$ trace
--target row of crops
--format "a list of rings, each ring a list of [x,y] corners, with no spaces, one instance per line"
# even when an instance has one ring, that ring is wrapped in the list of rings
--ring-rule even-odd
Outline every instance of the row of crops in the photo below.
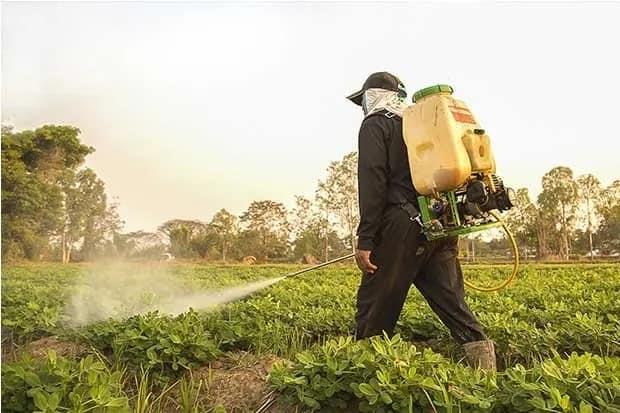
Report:
[[[353,267],[334,267],[281,282],[251,297],[208,312],[190,311],[175,317],[155,312],[94,323],[81,328],[69,328],[64,310],[76,281],[86,269],[79,267],[33,266],[4,268],[2,278],[2,313],[3,341],[20,344],[51,334],[91,347],[94,354],[69,360],[53,355],[42,361],[24,360],[3,364],[3,408],[11,412],[37,408],[45,412],[72,406],[77,411],[105,406],[109,410],[136,409],[136,390],[127,388],[126,376],[147,374],[161,388],[233,351],[247,351],[257,355],[274,354],[285,359],[271,371],[270,384],[301,410],[402,411],[471,411],[508,412],[515,411],[620,412],[620,265],[525,266],[517,283],[498,294],[471,293],[467,299],[491,338],[495,339],[501,372],[494,375],[483,374],[458,363],[463,354],[417,292],[412,290],[397,328],[397,336],[354,342],[349,336],[353,330],[354,298],[359,276]],[[288,267],[225,267],[179,265],[171,268],[181,283],[188,283],[197,288],[221,287],[279,275]],[[464,273],[482,283],[497,280],[509,269],[499,266],[467,266]],[[131,266],[124,271],[142,270]]]

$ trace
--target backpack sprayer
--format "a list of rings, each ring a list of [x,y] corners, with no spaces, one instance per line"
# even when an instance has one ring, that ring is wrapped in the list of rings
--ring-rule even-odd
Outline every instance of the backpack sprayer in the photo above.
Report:
[[[413,184],[419,195],[417,199],[419,207],[423,234],[429,241],[454,236],[459,236],[500,227],[505,231],[511,246],[514,261],[511,275],[496,287],[477,286],[465,280],[467,286],[479,291],[491,292],[504,288],[516,277],[519,261],[517,245],[513,236],[496,211],[506,211],[513,207],[515,195],[513,190],[504,186],[503,181],[495,174],[496,167],[489,137],[464,102],[453,97],[453,87],[446,85],[436,85],[417,91],[413,96],[413,104],[403,112],[403,136],[407,149]],[[354,253],[286,275],[290,277],[354,257]]]

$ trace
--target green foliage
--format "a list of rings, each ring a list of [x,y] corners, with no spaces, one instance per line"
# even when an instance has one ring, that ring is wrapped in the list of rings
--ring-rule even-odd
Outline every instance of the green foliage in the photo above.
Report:
[[[519,188],[516,192],[516,199],[513,207],[503,218],[508,225],[510,230],[516,238],[518,245],[520,254],[528,254],[532,251],[536,250],[538,256],[544,256],[546,252],[541,251],[541,246],[538,242],[538,235],[543,228],[541,227],[540,212],[536,205],[530,199],[528,188]]]
[[[586,353],[582,355],[572,354],[566,359],[556,354],[550,359],[535,364],[533,368],[527,369],[520,365],[507,369],[498,381],[501,389],[497,396],[498,404],[510,407],[509,411],[556,411],[582,413],[598,411],[607,412],[620,411],[620,358],[604,358]]]
[[[552,257],[567,258],[571,255],[594,255],[597,250],[606,255],[620,251],[620,185],[620,181],[614,181],[609,187],[602,189],[599,180],[591,174],[586,174],[574,179],[572,169],[565,167],[555,167],[542,177],[543,190],[539,195],[537,203],[531,202],[527,188],[517,189],[515,206],[505,215],[505,219],[518,242],[521,252],[535,250],[538,258],[546,259]]]
[[[620,252],[620,180],[616,180],[608,187],[602,191],[601,198],[598,208],[599,213],[601,217],[601,224],[596,236],[597,239],[603,252],[607,253],[616,252]]]
[[[33,131],[29,130],[15,133],[11,128],[2,127],[2,258],[18,258],[39,259],[46,249],[49,237],[53,235],[61,221],[62,213],[62,204],[61,183],[63,175],[68,171],[76,169],[93,149],[82,144],[78,139],[79,129],[67,126],[46,125]]]
[[[464,412],[477,412],[489,407],[493,400],[492,393],[496,386],[492,376],[485,376],[479,371],[473,371],[452,362],[428,349],[421,352],[397,335],[392,338],[373,337],[369,340],[354,342],[350,337],[331,341],[298,354],[293,365],[280,364],[273,369],[269,379],[279,390],[295,395],[299,401],[314,410],[325,406],[336,412],[350,405],[364,412],[398,411],[409,412],[412,408],[449,407]]]
[[[204,259],[213,251],[215,251],[218,245],[218,235],[214,227],[206,223],[194,220],[189,220],[173,219],[163,224],[157,229],[168,237],[170,245],[170,252],[176,257],[192,258],[197,257]]]
[[[262,201],[255,201],[250,204],[247,211],[242,214],[240,220],[245,226],[238,239],[237,246],[243,255],[251,255],[263,260],[267,258],[282,258],[287,256],[289,251],[288,239],[290,232],[290,223],[288,222],[287,211],[285,207],[282,203],[266,200]]]
[[[47,125],[32,131],[28,130],[16,133],[9,128],[2,127],[2,249],[3,259],[22,258],[37,260],[46,255],[50,257],[50,237],[61,236],[62,262],[69,262],[73,245],[82,240],[82,256],[91,259],[96,250],[102,246],[104,237],[120,227],[120,219],[114,207],[108,208],[104,185],[90,168],[79,169],[88,154],[92,153],[94,149],[82,144],[78,136],[81,130],[68,126]]]
[[[593,256],[593,244],[592,235],[595,226],[594,221],[595,217],[593,213],[596,209],[596,207],[600,201],[601,189],[600,181],[593,174],[586,174],[578,177],[577,181],[578,193],[584,207],[586,230],[588,237],[588,247],[587,251]]]
[[[357,163],[358,155],[355,151],[347,154],[339,161],[330,162],[325,180],[319,180],[316,197],[320,208],[330,214],[334,215],[337,219],[342,229],[346,232],[349,246],[353,249],[354,247],[355,231],[359,222],[358,195],[357,172]]]
[[[222,209],[216,213],[209,224],[217,238],[219,248],[221,253],[221,260],[226,261],[227,257],[227,253],[233,244],[237,235],[239,230],[238,225],[238,218],[226,210]]]
[[[322,260],[327,256],[327,260],[339,256],[345,255],[350,252],[345,244],[335,231],[331,231],[325,235],[325,226],[319,222],[315,222],[307,227],[294,242],[294,256],[297,260],[307,254],[311,255]],[[327,254],[324,253],[327,249]]]
[[[471,307],[480,319],[488,334],[496,341],[501,364],[511,365],[517,362],[531,363],[541,356],[551,356],[553,349],[567,354],[574,350],[591,352],[595,354],[620,356],[620,332],[617,315],[620,311],[620,288],[617,265],[588,266],[533,266],[523,267],[515,284],[498,294],[472,293],[467,297]],[[293,335],[297,342],[311,343],[325,338],[353,333],[354,299],[359,280],[358,271],[348,267],[335,267],[287,280],[249,298],[229,305],[220,312],[206,315],[210,331],[223,338],[227,348],[240,348],[289,356]],[[429,341],[438,351],[451,355],[455,350],[449,333],[416,290],[412,289],[397,327],[402,336],[415,341]],[[466,276],[482,284],[492,283],[507,275],[508,267],[465,266]]]
[[[180,411],[183,413],[198,413],[205,410],[200,401],[201,390],[203,389],[204,380],[195,380],[191,374],[190,374],[189,378],[185,377],[182,378],[179,385],[180,401]]]
[[[241,348],[261,352],[268,352],[291,357],[292,350],[298,348],[300,343],[311,343],[327,336],[346,334],[353,331],[353,299],[356,271],[346,267],[337,271],[318,271],[314,276],[294,278],[274,285],[266,291],[257,293],[246,300],[231,303],[220,311],[205,315],[210,330],[222,339],[226,349]]]
[[[175,376],[186,370],[197,367],[216,358],[220,353],[217,343],[206,330],[203,321],[196,312],[190,311],[175,317],[164,315],[154,312],[131,317],[121,322],[111,320],[107,322],[92,324],[79,333],[82,338],[102,351],[107,352],[111,350],[116,361],[133,369],[144,368],[152,372],[155,378]]]
[[[584,265],[575,266],[551,265],[522,267],[516,283],[497,294],[469,292],[468,301],[489,335],[496,341],[501,364],[510,365],[519,362],[530,364],[541,356],[550,357],[553,349],[565,354],[575,350],[601,355],[620,356],[620,281],[618,265]],[[289,356],[295,348],[331,337],[352,334],[354,326],[354,299],[359,280],[358,271],[350,266],[334,266],[279,283],[246,299],[232,303],[212,312],[192,315],[223,349],[243,349]],[[3,268],[2,311],[3,327],[12,330],[18,339],[37,337],[46,333],[63,333],[64,303],[70,295],[74,278],[79,276],[79,267],[44,266]],[[437,351],[458,356],[447,331],[416,290],[412,288],[396,330],[405,338],[416,341],[428,341]],[[171,271],[182,281],[191,281],[195,288],[219,288],[288,272],[295,267],[191,266],[172,266]],[[492,283],[507,275],[508,266],[464,266],[465,276],[481,284]],[[135,328],[136,319],[118,322],[117,329]],[[171,318],[165,322],[173,325],[178,322]],[[140,269],[129,266],[125,271],[136,271]],[[153,322],[162,316],[151,315]],[[92,343],[101,349],[102,343]]]
[[[359,272],[351,266],[335,266],[278,283],[249,297],[208,312],[191,311],[176,317],[154,312],[122,319],[96,323],[75,331],[64,327],[64,307],[80,274],[81,266],[51,266],[35,265],[3,268],[2,324],[19,340],[28,340],[44,334],[64,334],[65,338],[84,341],[109,356],[115,366],[122,366],[133,373],[145,371],[160,385],[190,369],[207,364],[225,351],[247,350],[256,353],[272,353],[295,360],[291,367],[281,366],[272,378],[278,386],[309,408],[320,406],[336,410],[345,404],[362,402],[360,408],[369,411],[420,411],[421,406],[439,411],[491,411],[495,412],[544,411],[531,401],[540,398],[551,411],[561,411],[561,403],[568,404],[570,412],[613,411],[618,402],[617,361],[620,354],[620,267],[616,265],[532,265],[523,267],[516,282],[500,293],[489,294],[470,292],[467,299],[489,336],[496,342],[499,365],[507,371],[497,376],[485,376],[459,364],[462,353],[419,294],[413,289],[397,326],[398,338],[354,342],[340,337],[350,335],[353,330],[355,292],[359,282]],[[241,284],[288,272],[296,267],[288,266],[236,266],[172,265],[167,268],[183,283],[205,289]],[[494,283],[507,274],[508,266],[464,266],[465,276],[479,284]],[[405,374],[403,360],[416,370],[411,378]],[[131,265],[122,271],[139,271],[140,265]],[[423,347],[431,347],[434,352],[416,350]],[[561,373],[561,380],[555,372],[554,364]]]
[[[46,265],[34,265],[7,267],[3,267],[2,276],[2,322],[3,336],[9,332],[16,341],[35,339],[46,334],[60,333],[61,327],[64,302],[71,293],[73,284],[79,276],[79,268],[48,264]]]
[[[213,250],[215,250],[215,246],[217,245],[217,235],[208,228],[201,233],[193,237],[190,241],[190,249],[196,253],[201,259],[206,259],[209,253]]]
[[[174,219],[166,222],[159,226],[158,230],[168,236],[170,245],[170,252],[176,257],[190,257],[194,254],[191,248],[191,242],[193,237],[198,235],[204,231],[205,224],[199,221],[191,220]]]
[[[296,196],[296,205],[292,212],[293,216],[293,226],[295,238],[293,245],[294,258],[299,259],[308,254],[326,261],[333,257],[345,255],[348,252],[347,243],[342,241],[326,217],[325,211],[316,210],[317,203],[313,203],[306,198],[300,196]]]
[[[413,411],[460,412],[538,412],[547,411],[570,412],[615,411],[620,408],[620,359],[574,354],[565,359],[556,354],[553,358],[536,364],[530,369],[518,365],[498,374],[489,374],[452,362],[428,349],[421,352],[397,335],[393,338],[377,337],[355,343],[350,337],[333,340],[298,354],[295,361],[276,365],[270,375],[270,381],[279,390],[294,398],[312,410],[320,409],[338,411],[350,406],[366,412],[409,412]]]
[[[2,410],[6,412],[29,412],[36,411],[50,413],[59,411],[82,412],[92,411],[109,412],[130,412],[128,399],[122,389],[122,377],[119,371],[111,372],[104,362],[90,355],[78,361],[70,360],[59,356],[52,350],[47,355],[47,359],[40,361],[35,361],[27,359],[16,363],[2,364]]]
[[[167,247],[164,243],[160,234],[156,233],[141,231],[126,233],[122,233],[114,232],[112,241],[115,251],[115,255],[124,258],[131,258],[160,259],[162,254],[166,251]]]
[[[121,222],[116,209],[116,205],[108,205],[104,184],[91,168],[85,168],[76,172],[66,171],[61,186],[64,197],[64,209],[63,222],[60,229],[61,237],[62,263],[70,262],[75,244],[81,241],[81,248],[79,252],[81,260],[90,260],[101,254],[106,240],[111,239],[121,226]]]

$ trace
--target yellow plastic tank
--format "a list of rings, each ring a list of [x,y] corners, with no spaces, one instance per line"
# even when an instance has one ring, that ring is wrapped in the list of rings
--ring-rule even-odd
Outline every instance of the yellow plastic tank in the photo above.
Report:
[[[408,107],[403,113],[403,135],[407,148],[413,183],[417,191],[423,195],[431,195],[434,191],[441,192],[454,190],[463,185],[469,178],[473,172],[495,172],[495,163],[489,138],[465,103],[452,96],[453,88],[447,85],[437,85],[417,91],[413,96],[414,105]]]
[[[490,143],[490,139],[483,129],[477,129],[473,130],[467,130],[462,139],[470,160],[471,168],[472,172],[478,172],[495,173],[495,162]]]

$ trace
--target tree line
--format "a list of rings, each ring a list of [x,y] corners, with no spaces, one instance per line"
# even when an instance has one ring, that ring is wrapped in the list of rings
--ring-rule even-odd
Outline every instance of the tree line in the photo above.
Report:
[[[161,224],[156,232],[122,232],[123,223],[118,214],[118,204],[107,199],[104,183],[93,170],[84,166],[85,158],[95,150],[79,140],[80,129],[70,126],[45,125],[34,130],[14,131],[12,127],[2,126],[2,259],[54,260],[63,262],[91,260],[109,257],[158,259],[165,252],[177,257],[235,261],[251,255],[260,261],[298,259],[305,256],[323,259],[345,252],[354,245],[356,225],[359,220],[357,211],[356,174],[357,157],[355,153],[348,154],[341,160],[330,164],[326,178],[319,181],[315,198],[311,200],[301,196],[296,197],[295,207],[290,211],[280,202],[265,200],[252,202],[246,211],[237,216],[221,208],[209,221],[173,219]]]
[[[325,179],[319,180],[313,200],[303,196],[295,196],[295,206],[289,210],[283,203],[270,200],[252,201],[244,213],[236,216],[225,209],[218,210],[210,221],[172,219],[160,225],[157,232],[151,233],[142,231],[116,235],[117,252],[123,257],[155,257],[165,252],[181,258],[197,258],[224,261],[238,261],[250,256],[260,262],[295,261],[302,259],[310,263],[343,255],[355,247],[355,233],[359,220],[357,190],[357,153],[349,153],[340,160],[329,163]]]
[[[133,259],[159,259],[165,252],[179,258],[227,261],[238,261],[250,256],[259,261],[327,260],[350,252],[355,247],[355,231],[359,221],[357,191],[357,154],[353,152],[330,164],[323,179],[318,181],[314,197],[295,196],[295,206],[289,209],[281,202],[265,200],[251,202],[246,211],[237,216],[224,209],[219,210],[209,221],[173,219],[161,224],[155,232],[123,232],[117,204],[106,197],[104,184],[92,169],[84,167],[85,158],[95,150],[79,141],[79,129],[69,126],[47,125],[36,129],[17,132],[8,127],[2,127],[2,259],[58,260],[64,263],[110,257]],[[505,216],[518,241],[522,253],[545,259],[556,256],[567,260],[574,253],[609,254],[620,250],[620,180],[605,189],[592,174],[575,178],[568,167],[556,167],[542,177],[543,190],[535,203],[530,198],[526,188],[518,189],[516,207]],[[505,239],[488,242],[478,250],[505,249]]]
[[[617,254],[620,250],[620,180],[616,180],[605,188],[593,174],[586,174],[575,177],[572,170],[565,166],[559,166],[552,169],[542,177],[542,190],[536,200],[532,200],[526,188],[519,188],[516,193],[516,205],[507,215],[506,220],[518,243],[522,254],[531,254],[540,259],[553,259],[567,260],[574,256],[588,255],[591,259],[595,256]]]

